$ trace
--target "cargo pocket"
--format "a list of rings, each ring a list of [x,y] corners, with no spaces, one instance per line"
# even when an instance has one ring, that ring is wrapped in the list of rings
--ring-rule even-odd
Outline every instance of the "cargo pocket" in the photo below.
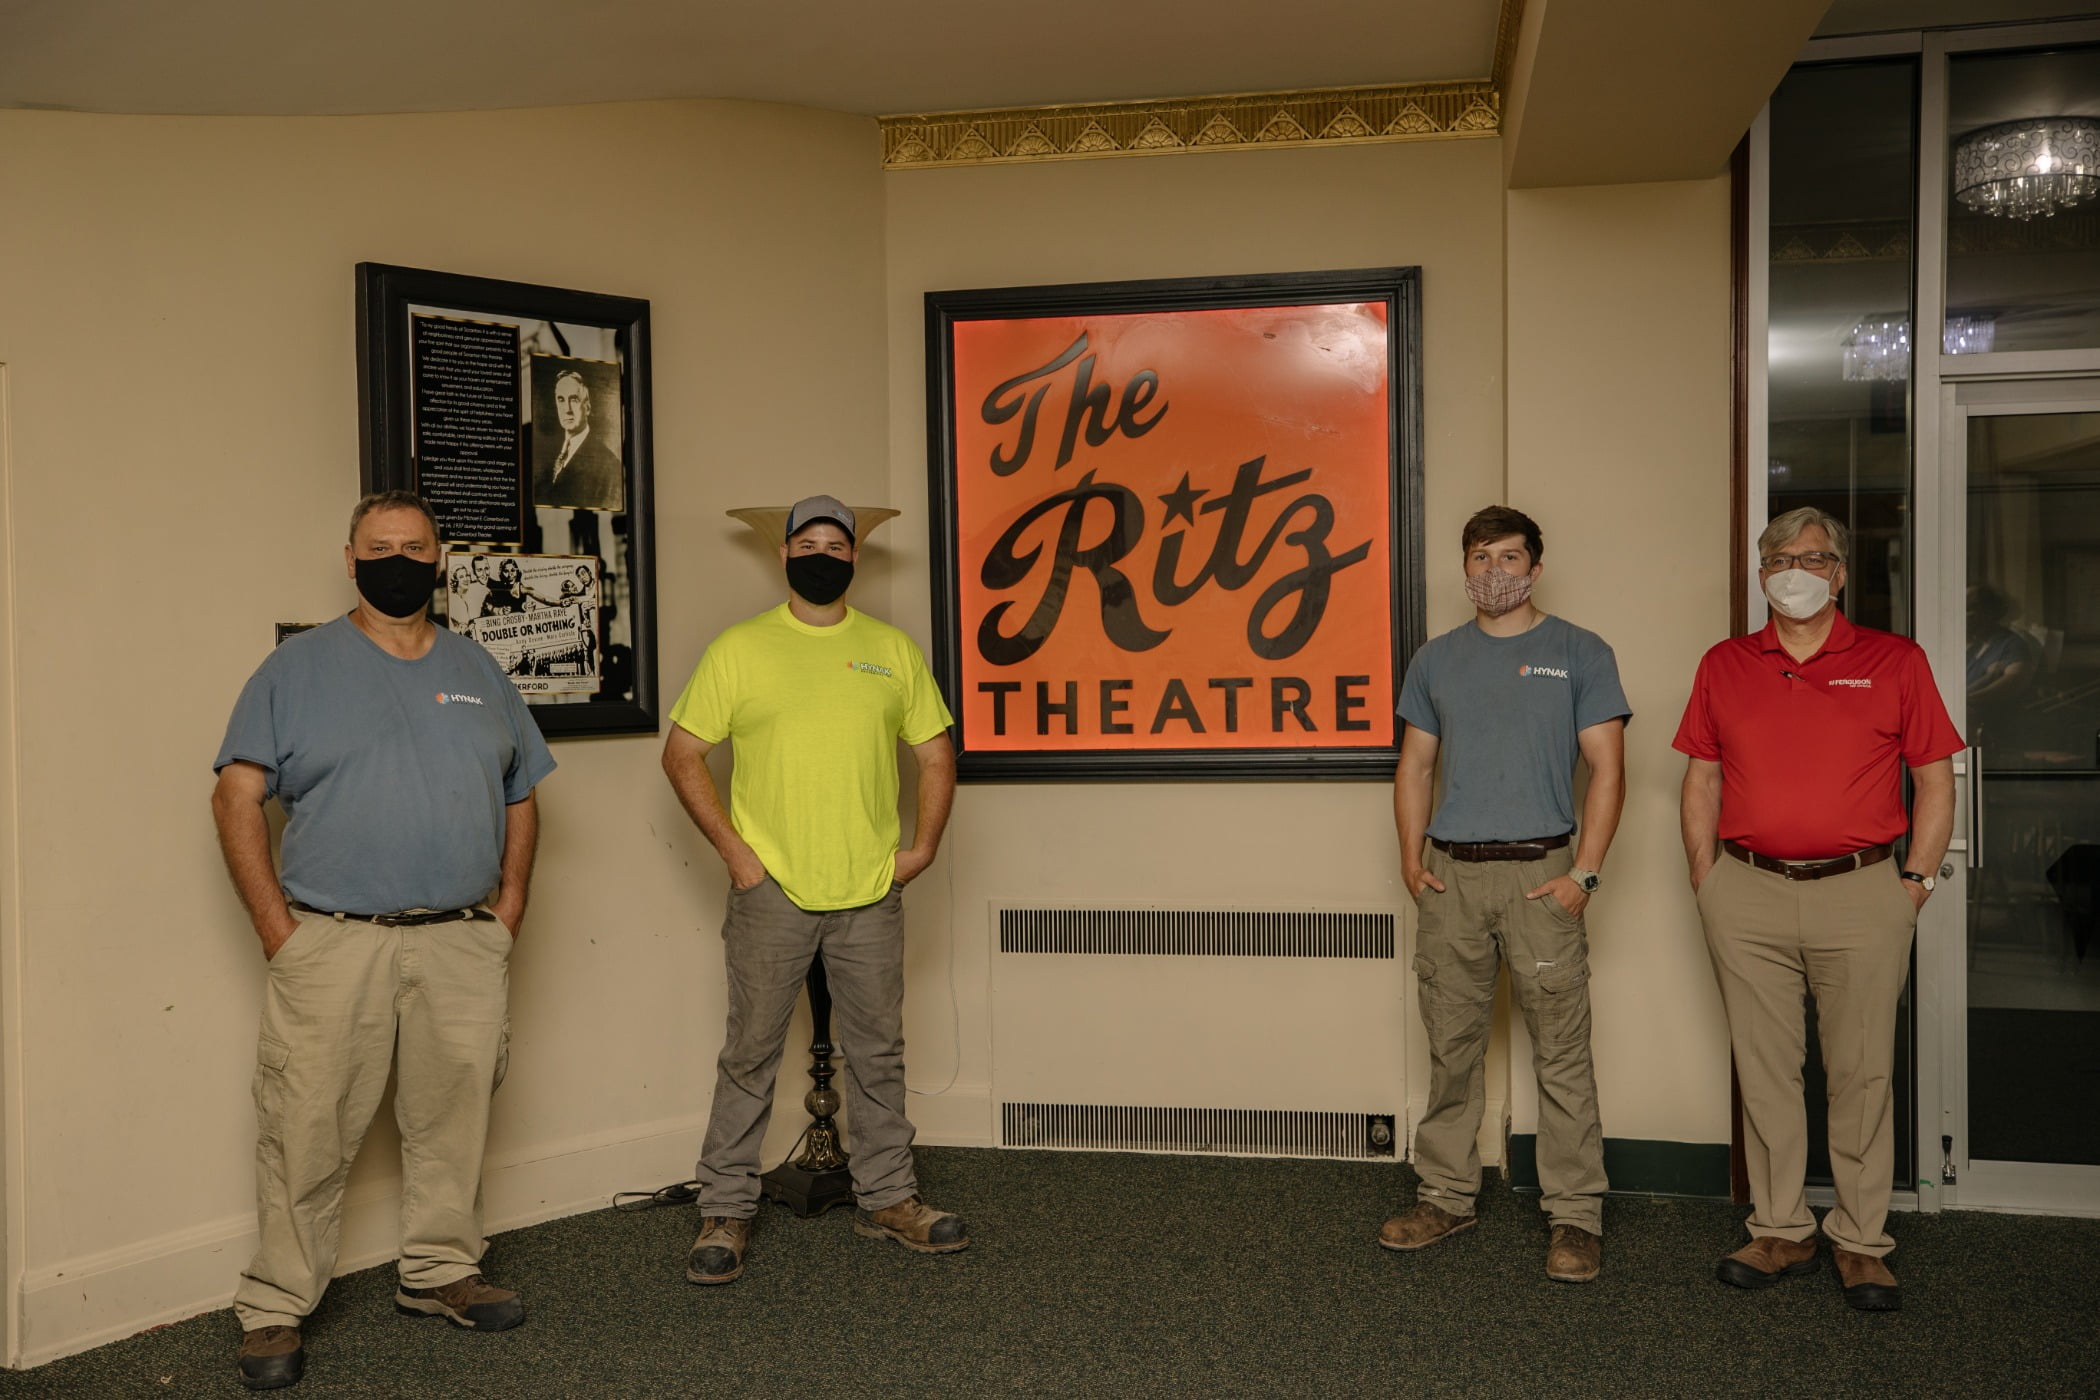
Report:
[[[259,1036],[256,1068],[252,1088],[258,1123],[259,1139],[264,1143],[274,1143],[280,1140],[279,1115],[286,1096],[286,1074],[291,1052],[287,1045],[267,1033]]]
[[[495,1060],[492,1084],[492,1092],[499,1088],[506,1078],[508,1065],[508,1055],[511,1033],[510,1019],[507,1014],[502,1021]]]
[[[1590,1029],[1590,1014],[1586,986],[1590,976],[1585,949],[1578,948],[1563,960],[1548,964],[1535,964],[1530,977],[1519,980],[1531,983],[1529,996],[1533,1035],[1542,1050],[1587,1042]]]

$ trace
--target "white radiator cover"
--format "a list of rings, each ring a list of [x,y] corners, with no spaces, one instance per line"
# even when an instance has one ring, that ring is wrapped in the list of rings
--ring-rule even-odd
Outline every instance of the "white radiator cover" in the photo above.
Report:
[[[1194,910],[1052,908],[1036,904],[992,907],[991,1088],[1002,1144],[1288,1156],[1373,1155],[1329,1150],[1332,1131],[1301,1131],[1317,1114],[1388,1115],[1405,1150],[1411,977],[1403,977],[1399,918],[1393,911],[1372,909]],[[1186,1110],[1181,1114],[1137,1115],[1087,1110],[1128,1108]],[[1085,1125],[1063,1140],[1040,1129],[1069,1122]],[[1121,1138],[1101,1133],[1124,1123],[1133,1127]]]

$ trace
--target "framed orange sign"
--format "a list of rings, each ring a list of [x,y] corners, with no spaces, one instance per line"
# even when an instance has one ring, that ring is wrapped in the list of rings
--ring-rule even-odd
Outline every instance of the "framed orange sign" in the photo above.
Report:
[[[1422,638],[1419,269],[1398,268],[1221,279],[1193,279],[929,293],[928,298],[930,492],[935,544],[935,667],[957,718],[961,776],[980,780],[1389,779],[1397,756],[1396,701],[1400,668]]]

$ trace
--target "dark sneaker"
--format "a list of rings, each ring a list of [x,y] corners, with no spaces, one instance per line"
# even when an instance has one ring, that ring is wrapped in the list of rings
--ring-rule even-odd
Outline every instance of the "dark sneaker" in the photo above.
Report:
[[[1791,1241],[1776,1237],[1757,1236],[1748,1245],[1723,1259],[1717,1267],[1716,1276],[1722,1282],[1743,1289],[1762,1289],[1770,1286],[1783,1277],[1810,1273],[1820,1267],[1815,1240]]]
[[[1601,1270],[1601,1237],[1582,1228],[1570,1225],[1557,1224],[1552,1226],[1546,1264],[1546,1273],[1550,1280],[1567,1283],[1584,1283],[1594,1280]]]
[[[252,1390],[283,1388],[297,1384],[303,1376],[304,1362],[303,1342],[299,1328],[290,1326],[272,1325],[244,1332],[237,1354],[238,1375],[243,1385]]]
[[[1833,1247],[1832,1255],[1847,1304],[1854,1309],[1870,1311],[1895,1311],[1901,1308],[1900,1288],[1892,1273],[1881,1258]]]
[[[701,1230],[689,1252],[686,1275],[689,1282],[704,1285],[726,1284],[735,1280],[743,1270],[745,1253],[751,1233],[752,1221],[748,1219],[723,1217],[703,1217]]]
[[[404,1314],[442,1317],[456,1326],[472,1330],[499,1331],[518,1326],[524,1319],[524,1307],[517,1293],[488,1284],[478,1272],[448,1284],[426,1289],[397,1288],[395,1303],[397,1311]]]
[[[858,1233],[871,1237],[887,1237],[915,1251],[926,1253],[950,1253],[967,1248],[970,1242],[964,1222],[954,1214],[934,1210],[915,1195],[882,1210],[871,1212],[863,1208],[856,1208],[854,1227]]]
[[[1476,1224],[1476,1216],[1454,1216],[1427,1202],[1419,1202],[1408,1210],[1384,1222],[1379,1234],[1379,1244],[1384,1248],[1402,1252],[1418,1250]]]

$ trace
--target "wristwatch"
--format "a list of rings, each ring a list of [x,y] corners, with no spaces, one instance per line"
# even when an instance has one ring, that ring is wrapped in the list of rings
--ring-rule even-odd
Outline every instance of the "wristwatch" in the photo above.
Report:
[[[1929,893],[1933,892],[1936,886],[1936,882],[1933,876],[1906,870],[1901,872],[1900,879],[1918,883]]]
[[[1569,878],[1587,894],[1594,894],[1601,882],[1601,872],[1576,868],[1569,871]]]

